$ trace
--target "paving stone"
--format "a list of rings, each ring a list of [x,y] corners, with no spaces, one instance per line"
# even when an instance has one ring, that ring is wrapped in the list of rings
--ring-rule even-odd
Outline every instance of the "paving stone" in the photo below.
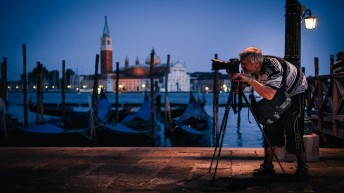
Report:
[[[11,193],[36,192],[68,193],[95,192],[105,193],[112,192],[162,192],[166,193],[185,192],[276,192],[344,192],[344,149],[338,149],[320,148],[318,161],[308,163],[310,177],[294,177],[296,162],[281,162],[286,174],[284,174],[276,161],[274,163],[276,175],[267,177],[252,177],[252,171],[259,166],[263,158],[263,148],[223,148],[219,160],[214,181],[213,180],[217,157],[216,155],[210,173],[209,169],[214,152],[214,148],[190,148],[118,147],[66,148],[62,147],[42,148],[19,147],[13,148],[1,147],[0,152],[0,180],[1,192]]]

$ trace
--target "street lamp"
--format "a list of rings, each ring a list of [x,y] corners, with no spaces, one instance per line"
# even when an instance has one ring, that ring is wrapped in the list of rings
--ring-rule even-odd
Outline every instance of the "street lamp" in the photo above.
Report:
[[[302,18],[305,22],[305,25],[306,29],[312,29],[316,28],[317,22],[317,18],[313,16],[312,17],[312,13],[310,9],[306,9],[303,14],[302,17]],[[308,14],[308,15],[306,18],[305,15]]]

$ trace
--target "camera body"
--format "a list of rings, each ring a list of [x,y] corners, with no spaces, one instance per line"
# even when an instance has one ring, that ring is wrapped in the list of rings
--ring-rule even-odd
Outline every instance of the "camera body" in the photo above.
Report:
[[[239,69],[240,61],[238,58],[233,58],[228,61],[227,62],[216,59],[212,59],[213,63],[212,64],[212,70],[219,70],[224,69],[229,71],[233,74],[235,73],[239,73]]]

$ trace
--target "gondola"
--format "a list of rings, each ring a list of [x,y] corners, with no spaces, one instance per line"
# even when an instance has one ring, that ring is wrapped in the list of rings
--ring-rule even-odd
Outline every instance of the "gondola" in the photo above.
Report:
[[[47,115],[61,117],[63,116],[63,110],[64,110],[64,114],[65,116],[69,116],[77,113],[80,114],[85,114],[89,112],[88,104],[77,105],[75,104],[65,104],[65,105],[64,109],[63,109],[61,104],[55,103],[44,103],[43,106],[43,111],[45,115]],[[31,112],[36,113],[37,111],[37,103],[36,103],[31,100],[29,100],[28,107]],[[82,109],[83,111],[79,110]]]
[[[182,105],[174,106],[170,106],[171,119],[172,118],[177,118],[181,116],[186,109],[187,105],[188,104],[184,104]],[[165,121],[165,109],[163,106],[162,109],[161,108],[160,113],[161,121]]]
[[[111,109],[110,110],[107,115],[106,122],[111,123],[119,122],[125,118],[127,116],[131,114],[133,114],[136,112],[132,109],[134,109],[134,107],[127,103],[124,103],[122,108],[118,110],[118,114],[115,110]]]
[[[174,121],[171,128],[169,132],[170,134],[171,141],[174,146],[189,147],[207,147],[211,146],[211,140],[210,140],[212,124],[212,119],[206,112],[203,107],[201,103],[196,101],[192,93],[190,91],[190,101],[185,111],[178,119]]]
[[[7,132],[8,136],[8,145],[15,146],[93,146],[95,141],[95,133],[93,125],[93,114],[91,110],[87,112],[77,113],[71,113],[67,116],[63,118],[59,118],[43,123],[37,124],[31,123],[27,126],[23,126],[23,124],[15,122],[11,118],[6,119]],[[102,117],[107,114],[107,109],[109,109],[111,105],[102,99],[99,99],[98,103],[99,115]],[[1,100],[0,106],[4,106],[3,100]]]
[[[90,115],[84,115],[70,116],[66,118],[62,118],[55,121],[51,121],[46,123],[38,124],[31,123],[26,127],[21,124],[14,123],[10,118],[6,120],[7,123],[8,145],[15,146],[81,146],[88,146],[92,145],[94,141],[90,133]]]
[[[122,120],[127,116],[131,114],[135,114],[140,107],[144,104],[141,103],[124,103],[122,108],[118,110],[118,118],[116,111],[112,109],[109,115],[108,116],[107,122],[112,123],[116,122],[120,122]],[[170,106],[171,116],[171,118],[175,118],[180,117],[185,110],[186,110],[187,104],[174,104]],[[165,121],[165,108],[163,107],[162,106],[159,112],[157,108],[156,110],[155,108],[156,112],[160,113],[160,117],[162,122]]]
[[[97,140],[99,145],[104,146],[154,146],[153,142],[152,131],[152,126],[150,125],[151,111],[151,101],[146,93],[144,102],[138,111],[132,114],[127,115],[125,118],[118,123],[113,122],[109,122],[107,116],[102,119],[100,118],[96,119],[97,135]],[[155,121],[153,128],[155,131],[158,126],[158,123]]]

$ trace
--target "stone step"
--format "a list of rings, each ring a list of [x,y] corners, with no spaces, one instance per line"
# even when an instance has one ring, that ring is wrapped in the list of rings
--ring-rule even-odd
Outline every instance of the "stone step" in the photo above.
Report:
[[[318,135],[313,133],[314,134],[310,134],[304,135],[303,140],[304,138],[304,143],[306,151],[306,161],[309,162],[317,162],[319,159],[319,137]],[[296,157],[294,154],[290,154],[287,152],[285,147],[279,147],[275,149],[275,152],[277,157],[280,161],[291,162],[296,161]]]

